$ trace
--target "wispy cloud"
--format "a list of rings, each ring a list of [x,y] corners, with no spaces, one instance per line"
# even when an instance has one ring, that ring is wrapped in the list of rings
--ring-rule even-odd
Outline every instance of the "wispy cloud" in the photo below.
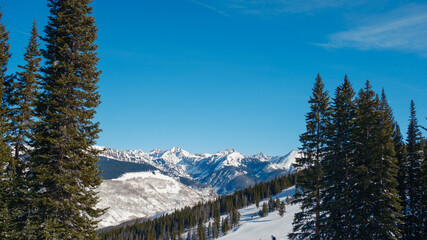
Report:
[[[193,0],[189,0],[189,1],[194,3],[198,5],[209,9],[219,14],[229,17],[230,15],[225,13],[224,11],[220,10],[213,6],[199,1]]]
[[[297,13],[310,12],[317,10],[331,8],[354,6],[356,5],[363,4],[367,0],[361,0],[357,1],[351,0],[187,0],[221,14],[228,16],[232,14],[257,15],[276,15],[286,13]]]
[[[24,35],[30,36],[32,35],[28,33],[21,30],[10,27],[8,28],[13,31]]]
[[[355,48],[363,50],[376,49],[388,49],[406,51],[417,52],[423,55],[427,56],[427,5],[410,5],[387,13],[380,16],[373,16],[363,24],[348,30],[336,33],[329,36],[329,42],[322,44],[317,44],[326,48]]]

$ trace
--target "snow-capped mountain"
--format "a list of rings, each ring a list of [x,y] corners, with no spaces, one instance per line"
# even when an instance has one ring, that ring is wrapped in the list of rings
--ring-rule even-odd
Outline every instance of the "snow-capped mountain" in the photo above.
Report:
[[[299,156],[299,152],[295,150],[284,156],[267,156],[262,153],[252,156],[246,156],[232,149],[222,151],[212,154],[194,154],[177,147],[167,150],[155,149],[148,153],[141,150],[119,150],[106,148],[100,156],[100,168],[103,172],[102,175],[104,179],[109,179],[116,178],[125,173],[132,172],[159,170],[162,174],[178,179],[185,184],[192,186],[199,186],[207,185],[212,187],[220,194],[226,194],[251,185],[260,181],[265,181],[293,170],[292,165],[295,161],[295,158]]]
[[[209,187],[201,188],[192,188],[171,177],[162,174],[158,171],[149,171],[147,172],[137,172],[127,173],[115,179],[108,180],[104,180],[100,186],[98,195],[101,200],[96,207],[103,208],[108,208],[98,225],[101,228],[120,224],[130,220],[153,216],[159,213],[193,205],[201,201],[206,201],[218,197],[213,189]]]

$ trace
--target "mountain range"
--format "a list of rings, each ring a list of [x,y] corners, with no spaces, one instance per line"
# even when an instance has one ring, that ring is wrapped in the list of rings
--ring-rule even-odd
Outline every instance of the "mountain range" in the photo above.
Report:
[[[298,150],[293,150],[289,153],[283,156],[267,156],[262,153],[250,156],[246,156],[232,149],[225,150],[212,154],[193,154],[181,148],[175,147],[165,151],[157,148],[148,153],[141,150],[120,150],[109,148],[97,147],[104,150],[100,155],[99,166],[102,171],[101,175],[104,180],[117,178],[124,174],[129,172],[158,171],[163,174],[177,179],[184,184],[195,187],[204,187],[209,186],[215,189],[219,195],[235,192],[233,191],[247,187],[257,182],[268,180],[280,175],[293,171],[292,165],[299,154]]]
[[[102,228],[109,227],[142,218],[152,217],[158,214],[193,205],[200,201],[205,201],[215,198],[219,195],[224,195],[249,186],[261,181],[267,181],[277,176],[286,174],[293,171],[292,165],[300,154],[296,149],[283,156],[267,156],[262,153],[250,156],[246,156],[232,149],[222,151],[212,154],[194,154],[177,147],[164,151],[158,148],[148,152],[140,150],[120,150],[102,147],[96,147],[102,151],[98,163],[103,181],[100,187],[98,196],[100,200],[98,207],[108,209],[102,218],[98,226]]]

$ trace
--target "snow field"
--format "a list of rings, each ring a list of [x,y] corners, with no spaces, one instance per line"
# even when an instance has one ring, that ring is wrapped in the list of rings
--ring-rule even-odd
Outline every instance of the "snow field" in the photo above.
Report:
[[[272,234],[278,240],[283,240],[288,239],[287,236],[292,230],[292,223],[295,213],[299,211],[299,205],[294,205],[286,204],[286,211],[283,217],[280,217],[277,211],[270,212],[267,217],[260,217],[257,215],[263,203],[269,200],[265,199],[259,203],[260,208],[257,208],[255,204],[249,206],[240,210],[239,211],[241,215],[239,226],[229,231],[227,235],[217,238],[220,240],[271,240]],[[274,201],[278,196],[281,201],[285,201],[286,197],[294,195],[295,191],[294,186],[283,191],[279,194],[273,197]],[[255,213],[257,216],[252,217]]]

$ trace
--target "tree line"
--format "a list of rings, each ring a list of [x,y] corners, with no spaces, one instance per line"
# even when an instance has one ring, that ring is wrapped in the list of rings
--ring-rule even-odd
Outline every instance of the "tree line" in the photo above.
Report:
[[[100,234],[100,238],[104,240],[119,240],[130,239],[153,240],[159,239],[200,240],[215,239],[221,236],[226,235],[228,231],[239,224],[240,215],[238,210],[252,204],[256,204],[259,208],[259,203],[264,199],[270,197],[269,203],[264,203],[266,209],[260,209],[260,216],[266,216],[268,213],[277,209],[282,216],[285,210],[284,203],[279,203],[271,198],[285,189],[294,185],[296,177],[294,173],[275,178],[269,181],[258,183],[245,189],[239,190],[230,195],[222,196],[210,201],[205,202],[201,202],[191,207],[188,206],[170,213],[164,214],[161,216],[114,229]]]
[[[99,124],[92,121],[100,100],[97,84],[101,73],[97,68],[97,45],[94,43],[97,37],[97,29],[90,5],[91,0],[47,0],[50,14],[43,36],[39,36],[35,19],[24,56],[24,64],[19,66],[17,73],[8,74],[8,62],[11,57],[9,39],[9,33],[1,20],[3,13],[0,13],[0,199],[0,239],[97,239],[98,235],[96,229],[97,219],[104,211],[95,207],[97,202],[96,189],[101,182],[98,168],[96,164],[98,151],[92,147],[100,132]],[[41,50],[40,38],[44,46]]]
[[[336,88],[334,98],[330,98],[319,75],[317,75],[311,96],[309,100],[310,110],[306,115],[306,131],[300,137],[302,157],[297,160],[295,166],[300,172],[296,186],[297,192],[293,203],[301,204],[301,211],[295,214],[293,224],[293,232],[289,234],[289,239],[427,239],[427,230],[426,164],[427,148],[426,139],[422,136],[416,115],[415,104],[411,100],[409,123],[406,140],[404,141],[399,126],[395,120],[384,91],[380,95],[374,92],[368,80],[365,85],[356,95],[346,75],[342,84]]]

